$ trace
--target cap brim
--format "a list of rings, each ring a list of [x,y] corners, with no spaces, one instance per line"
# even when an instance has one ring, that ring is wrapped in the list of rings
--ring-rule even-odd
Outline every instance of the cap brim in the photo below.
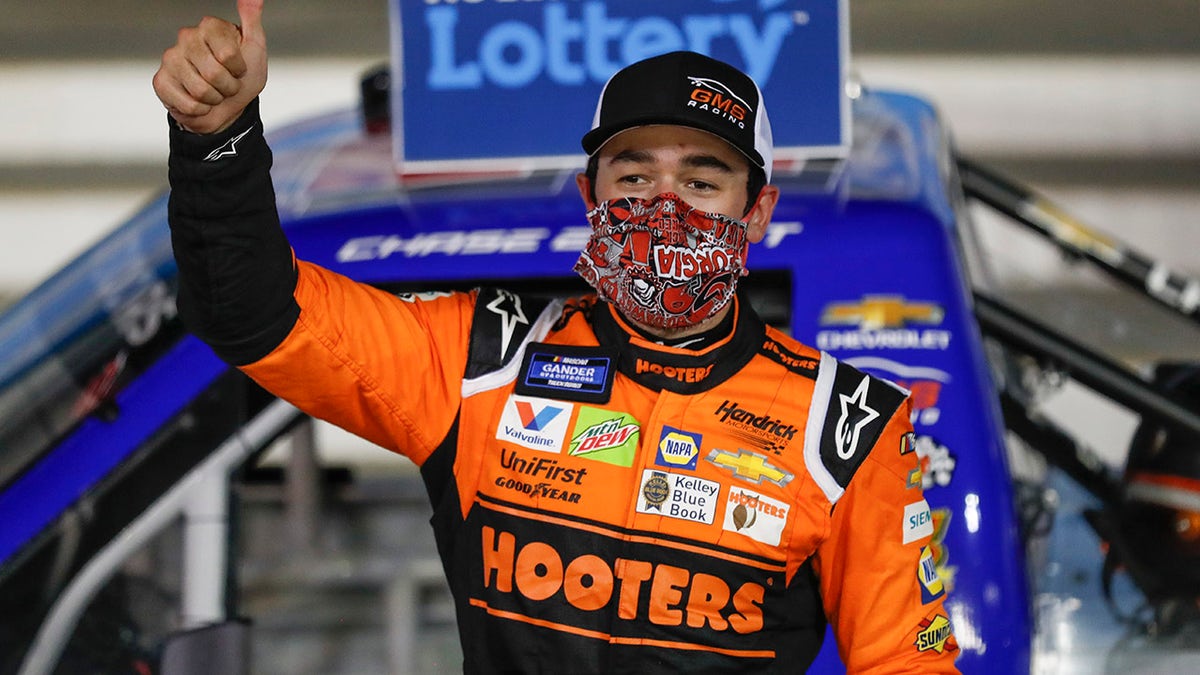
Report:
[[[760,153],[756,151],[748,153],[732,143],[721,134],[719,128],[709,128],[701,124],[681,120],[677,118],[651,117],[645,117],[631,120],[626,120],[619,124],[603,126],[592,130],[585,134],[581,140],[581,145],[589,157],[596,154],[602,147],[616,136],[625,131],[635,128],[657,125],[682,126],[706,132],[718,138],[747,158],[753,166],[765,170],[764,161]]]

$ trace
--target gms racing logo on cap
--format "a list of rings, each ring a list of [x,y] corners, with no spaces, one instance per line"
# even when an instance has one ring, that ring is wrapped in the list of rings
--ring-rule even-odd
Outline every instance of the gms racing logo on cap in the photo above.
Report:
[[[690,76],[687,78],[693,86],[687,105],[691,108],[701,111],[709,112],[716,116],[726,120],[735,125],[740,129],[744,129],[747,116],[751,114],[753,109],[752,105],[734,93],[730,88],[720,81],[710,78]]]

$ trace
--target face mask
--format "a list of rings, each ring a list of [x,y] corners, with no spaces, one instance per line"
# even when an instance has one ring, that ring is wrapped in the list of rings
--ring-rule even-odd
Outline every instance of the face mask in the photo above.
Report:
[[[613,303],[626,318],[651,328],[672,329],[694,326],[715,315],[734,297],[737,281],[743,274],[748,241],[746,224],[738,219],[697,210],[674,194],[666,193],[652,199],[622,198],[602,203],[587,214],[593,232],[574,268],[604,299]]]

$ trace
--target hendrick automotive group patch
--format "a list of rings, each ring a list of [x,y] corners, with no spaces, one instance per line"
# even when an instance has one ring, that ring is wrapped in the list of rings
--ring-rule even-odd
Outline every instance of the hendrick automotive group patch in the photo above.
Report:
[[[601,349],[532,343],[527,350],[517,387],[517,393],[528,395],[537,395],[589,402],[606,402],[610,396],[612,380],[615,373],[612,355]]]

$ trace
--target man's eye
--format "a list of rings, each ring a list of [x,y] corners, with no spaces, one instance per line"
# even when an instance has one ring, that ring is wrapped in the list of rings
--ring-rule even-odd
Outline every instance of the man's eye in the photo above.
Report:
[[[639,175],[627,175],[629,176],[624,176],[618,179],[618,181],[624,184],[634,185],[643,183],[645,179]]]

